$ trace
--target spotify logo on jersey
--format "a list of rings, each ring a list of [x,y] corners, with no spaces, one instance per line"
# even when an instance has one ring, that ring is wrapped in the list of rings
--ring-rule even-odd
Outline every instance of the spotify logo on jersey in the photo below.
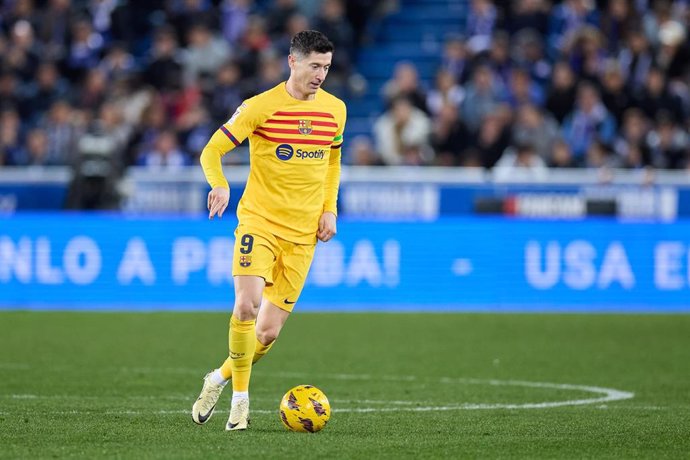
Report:
[[[291,145],[287,144],[280,144],[276,149],[276,154],[277,158],[281,160],[286,161],[292,158],[294,151],[293,147]]]

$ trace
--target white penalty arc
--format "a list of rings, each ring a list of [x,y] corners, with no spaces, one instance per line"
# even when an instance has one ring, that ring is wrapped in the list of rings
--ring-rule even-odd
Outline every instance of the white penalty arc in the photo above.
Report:
[[[362,401],[363,405],[375,403],[393,405],[390,407],[333,408],[333,411],[342,413],[349,412],[365,413],[370,412],[399,412],[403,411],[414,412],[471,410],[486,410],[507,409],[511,410],[532,409],[544,409],[568,406],[575,406],[601,404],[630,399],[634,398],[634,393],[615,389],[595,386],[514,380],[509,380],[442,377],[435,382],[446,384],[470,384],[494,386],[509,386],[574,391],[592,393],[594,397],[554,401],[519,403],[461,403],[437,405],[426,402],[402,401]],[[377,376],[366,374],[333,374],[320,376],[326,379],[343,380],[370,380],[403,381],[409,382],[419,380],[413,376]],[[281,376],[303,376],[303,374],[282,373]]]
[[[325,380],[387,381],[394,382],[423,382],[456,385],[505,386],[589,393],[591,397],[573,399],[519,403],[448,403],[440,404],[426,401],[378,400],[333,400],[333,413],[357,413],[418,412],[473,410],[516,410],[545,409],[569,406],[600,405],[634,398],[634,393],[611,388],[574,384],[511,380],[442,377],[435,379],[423,379],[413,376],[380,376],[368,374],[328,374],[316,375],[309,373],[280,372],[261,374],[263,378],[295,378],[312,380],[316,377]],[[7,394],[0,397],[15,399],[67,399],[75,395],[49,395]],[[129,411],[106,411],[107,414],[142,415],[149,413],[166,414],[177,414],[189,412],[185,410],[175,409],[174,410],[144,411],[137,410]],[[140,398],[186,400],[186,396],[157,396],[159,397],[139,396],[130,396],[131,399]],[[274,413],[274,410],[251,409],[257,413]],[[78,410],[60,412],[64,414],[82,413]],[[78,399],[95,398],[97,397],[80,395]],[[160,373],[159,369],[150,369],[151,372]],[[189,373],[198,373],[195,369]]]

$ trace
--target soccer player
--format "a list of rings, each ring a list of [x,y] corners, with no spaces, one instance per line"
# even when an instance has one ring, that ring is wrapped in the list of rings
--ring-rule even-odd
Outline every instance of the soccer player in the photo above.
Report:
[[[205,376],[202,390],[192,409],[192,420],[201,425],[209,420],[225,385],[231,380],[233,392],[230,415],[225,430],[245,430],[249,421],[249,385],[252,365],[269,351],[300,295],[312,260],[317,240],[327,243],[336,233],[336,205],[340,175],[341,148],[347,108],[343,102],[320,88],[330,69],[334,46],[321,32],[309,30],[297,33],[292,39],[288,60],[290,75],[287,81],[245,101],[228,121],[215,132],[201,154],[201,163],[207,180],[212,188],[208,196],[209,219],[222,216],[229,202],[229,188],[221,167],[221,157],[249,137],[250,145],[250,172],[246,187],[237,209],[238,223],[235,233],[233,264],[235,299],[229,334],[229,356],[221,366]]]

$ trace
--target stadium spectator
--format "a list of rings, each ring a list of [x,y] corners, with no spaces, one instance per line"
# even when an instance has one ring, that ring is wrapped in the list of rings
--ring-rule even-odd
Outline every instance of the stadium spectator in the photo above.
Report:
[[[549,20],[549,30],[547,41],[549,48],[549,52],[552,58],[558,56],[564,49],[567,43],[571,41],[574,34],[583,26],[587,24],[594,26],[598,25],[598,15],[591,0],[565,0],[552,8]]]
[[[14,108],[7,107],[0,110],[0,165],[12,165],[21,164],[25,155],[22,134],[22,126],[20,117],[18,113]]]
[[[209,107],[211,117],[215,125],[219,126],[227,121],[232,113],[236,110],[245,98],[241,83],[241,72],[239,66],[233,62],[228,62],[220,67],[216,74],[216,80],[211,91],[207,95],[206,106]]]
[[[11,31],[10,40],[6,47],[4,59],[9,70],[17,75],[21,82],[25,83],[30,81],[34,74],[41,60],[40,56],[41,52],[40,45],[35,39],[33,27],[29,21],[22,19],[13,24]]]
[[[575,83],[576,85],[575,77],[568,63],[564,61],[558,61],[554,66],[553,73],[545,104],[546,109],[553,115],[560,124],[572,110],[575,103],[576,90]]]
[[[627,37],[625,43],[618,52],[617,59],[626,81],[626,88],[636,94],[643,86],[648,72],[653,62],[653,58],[649,49],[649,42],[642,31],[633,29],[628,31]]]
[[[75,20],[76,15],[72,6],[71,0],[49,0],[47,6],[43,9],[37,12],[37,17],[36,32],[43,45],[44,59],[58,60],[65,55],[70,33],[70,26]]]
[[[237,46],[247,27],[249,17],[252,12],[253,0],[223,0],[220,7],[221,19],[221,28],[223,36],[232,47]]]
[[[548,31],[549,10],[549,6],[545,0],[512,0],[510,9],[508,8],[504,24],[506,29],[513,35],[527,29],[534,31],[539,34],[541,38],[545,37]]]
[[[30,124],[35,124],[43,113],[58,100],[71,96],[69,93],[70,89],[66,81],[60,77],[57,67],[53,62],[45,61],[40,64],[36,72],[35,78],[23,87],[23,103],[19,105],[23,118]]]
[[[94,186],[97,181],[103,182],[107,179],[114,179],[120,176],[124,168],[123,152],[132,130],[130,126],[123,121],[121,113],[116,105],[110,102],[102,105],[97,114],[80,136],[76,144],[74,157],[71,162],[76,176],[83,180],[91,180],[90,186]]]
[[[110,43],[112,40],[111,28],[112,30],[112,16],[114,11],[118,6],[118,0],[89,0],[87,7],[92,19],[93,29],[100,35],[101,35],[106,43]],[[61,13],[66,11],[65,7],[69,7],[71,0],[53,0],[56,12]]]
[[[190,34],[192,30],[201,26],[210,32],[213,36],[218,29],[218,15],[212,10],[212,6],[210,0],[173,0],[165,3],[168,5],[168,17],[177,34],[178,41],[189,40],[188,44],[195,40],[190,38]]]
[[[266,27],[267,31],[272,38],[276,38],[284,34],[287,28],[287,23],[289,18],[300,13],[300,10],[296,0],[275,0],[266,13]]]
[[[690,50],[686,41],[687,34],[686,30],[682,24],[675,20],[671,20],[662,24],[659,30],[659,40],[660,44],[655,59],[656,64],[663,70],[668,80],[672,81],[676,79],[681,79],[688,76],[688,72],[690,69]]]
[[[109,88],[109,101],[115,104],[122,115],[124,121],[131,126],[138,125],[142,120],[144,112],[149,105],[159,94],[164,97],[165,93],[159,93],[154,89],[142,83],[134,77],[129,77],[118,80],[112,83]]]
[[[164,92],[169,92],[179,89],[182,85],[183,65],[182,67],[180,52],[173,29],[169,27],[162,27],[155,32],[153,44],[144,69],[144,78],[147,83],[158,90]]]
[[[72,158],[76,143],[83,128],[78,125],[73,108],[66,100],[57,100],[50,108],[45,118],[41,121],[39,125],[46,133],[48,140],[48,150],[46,162],[52,165],[65,165],[69,164]]]
[[[472,148],[478,152],[481,166],[488,169],[493,168],[496,163],[503,153],[510,145],[510,135],[503,118],[497,110],[496,112],[486,114],[479,125],[479,130],[474,141]]]
[[[314,29],[324,33],[331,40],[338,52],[334,53],[332,65],[329,75],[327,89],[334,91],[337,95],[342,94],[343,87],[352,71],[353,52],[355,44],[355,39],[353,30],[345,15],[345,9],[342,0],[325,0],[321,3],[319,14],[313,19]]]
[[[652,165],[659,168],[679,169],[690,167],[690,139],[687,132],[677,125],[669,114],[661,112],[659,116],[655,129],[650,132],[647,137],[647,144],[649,148]]]
[[[571,40],[565,45],[564,52],[568,59],[571,67],[576,74],[580,79],[589,81],[596,82],[603,69],[607,54],[604,44],[604,38],[601,33],[596,27],[587,25],[575,32]]]
[[[605,106],[614,117],[618,126],[622,123],[624,111],[633,105],[633,98],[630,91],[626,90],[624,76],[617,62],[611,60],[606,63],[600,80],[602,89],[602,100]]]
[[[97,68],[89,70],[85,76],[83,84],[76,93],[73,98],[75,106],[80,109],[94,112],[99,109],[101,105],[105,100],[107,96],[107,92],[108,84],[105,73]]]
[[[482,62],[491,67],[496,78],[503,89],[508,85],[513,66],[512,58],[510,52],[510,38],[508,34],[500,30],[495,33],[488,52],[478,54],[475,58],[475,61]]]
[[[436,116],[446,104],[451,104],[457,108],[460,106],[464,98],[464,90],[462,86],[458,85],[452,73],[445,69],[441,69],[437,72],[435,80],[436,84],[434,88],[430,90],[427,96],[427,106],[432,116]]]
[[[431,142],[436,154],[436,164],[447,166],[458,166],[463,162],[462,154],[469,145],[471,136],[466,127],[459,117],[459,109],[457,105],[449,100],[442,104],[435,117],[431,137]]]
[[[65,164],[61,160],[52,153],[49,147],[49,139],[47,133],[42,129],[38,128],[34,128],[27,133],[26,140],[26,149],[18,160],[16,164],[26,166],[57,166]]]
[[[357,166],[382,166],[384,164],[380,157],[377,153],[371,140],[369,137],[360,135],[353,138],[349,143],[350,145],[347,156],[349,164]]]
[[[111,82],[116,79],[125,78],[129,75],[137,71],[138,67],[132,54],[128,52],[123,43],[113,42],[109,47],[105,55],[102,59],[98,68],[103,71],[108,81]]]
[[[577,98],[575,110],[566,117],[563,124],[563,137],[571,146],[576,160],[584,157],[592,143],[596,141],[608,144],[612,142],[614,137],[616,128],[615,121],[601,101],[599,91],[592,84],[584,82],[578,86]],[[595,157],[599,158],[599,152],[595,152]]]
[[[478,131],[482,120],[497,109],[503,97],[503,89],[493,73],[492,69],[486,65],[479,65],[474,71],[471,84],[467,84],[465,98],[461,106],[462,117],[469,129],[473,132]]]
[[[518,177],[524,180],[539,181],[544,179],[547,175],[547,165],[530,144],[520,144],[515,147],[508,148],[502,155],[495,166],[493,176],[495,180],[501,182],[514,179]]]
[[[274,87],[286,79],[285,78],[282,59],[279,59],[277,55],[271,51],[269,51],[262,54],[259,65],[258,74],[256,78],[253,82],[252,88],[249,91],[253,94],[258,94]]]
[[[465,30],[468,37],[467,45],[476,54],[486,50],[490,48],[492,40],[491,40],[497,20],[497,9],[492,0],[472,0],[470,4],[470,10],[468,16]]]
[[[159,133],[167,127],[167,119],[165,111],[159,98],[153,98],[143,111],[141,119],[139,123],[135,125],[135,130],[130,141],[127,152],[126,161],[128,165],[132,165],[138,162],[138,158],[144,154],[142,153],[153,149],[153,144]]]
[[[529,143],[540,158],[547,162],[551,155],[554,145],[560,136],[558,124],[551,115],[541,110],[538,105],[526,104],[518,108],[515,121],[512,127],[512,143],[516,145]]]
[[[514,67],[511,72],[508,86],[505,97],[505,102],[514,109],[526,104],[543,105],[544,97],[543,91],[541,87],[531,79],[530,73],[526,70],[519,67]]]
[[[221,38],[213,33],[209,27],[203,24],[199,23],[190,27],[187,36],[188,45],[182,55],[182,61],[184,72],[185,84],[190,85],[195,83],[202,77],[207,77],[213,74],[225,61],[231,57],[231,51],[227,43]]]
[[[179,147],[175,132],[170,129],[165,129],[158,134],[154,140],[152,148],[143,152],[137,164],[153,169],[159,169],[174,170],[190,164],[188,157]]]
[[[630,108],[625,111],[621,128],[618,136],[613,143],[612,148],[613,152],[619,157],[618,166],[629,168],[638,168],[650,165],[651,163],[650,153],[645,141],[649,130],[648,121],[641,110],[634,108]]]
[[[91,23],[88,19],[83,18],[76,21],[72,27],[72,37],[66,58],[66,64],[67,76],[73,81],[80,81],[85,75],[88,70],[97,67],[100,61],[100,54],[104,45],[103,38],[93,30]]]
[[[544,52],[543,39],[532,29],[525,29],[520,31],[511,38],[512,45],[511,56],[516,65],[529,71],[532,78],[543,90],[551,77],[552,69],[552,65],[545,57]]]
[[[685,117],[685,113],[682,100],[675,94],[670,91],[665,75],[659,67],[653,67],[648,71],[646,82],[644,87],[638,94],[635,101],[635,105],[641,108],[649,118],[653,119],[657,118],[658,113],[663,111],[671,114],[676,122],[681,123]]]
[[[322,0],[297,0],[300,11],[304,14],[309,17],[310,21],[313,20],[314,16],[318,13],[320,4]]]
[[[547,162],[548,166],[554,168],[573,168],[578,166],[575,161],[570,147],[567,142],[559,138],[554,144],[551,154]]]
[[[255,76],[258,72],[261,54],[270,49],[272,43],[270,37],[266,31],[265,22],[261,17],[255,15],[249,17],[248,23],[240,42],[238,60],[244,76]]]
[[[105,102],[100,108],[97,116],[89,130],[90,134],[96,134],[103,139],[107,139],[107,143],[112,144],[113,148],[112,155],[117,156],[117,163],[124,167],[123,161],[124,161],[123,155],[124,149],[131,137],[133,129],[131,125],[126,122],[120,109],[114,102]]]
[[[588,145],[587,150],[584,156],[584,167],[592,169],[598,169],[606,171],[621,167],[621,159],[610,150],[609,145],[595,139],[591,144]]]
[[[353,30],[353,36],[357,45],[363,45],[372,40],[371,32],[376,26],[384,14],[382,6],[382,0],[347,0],[344,4],[346,8],[346,14],[349,22]]]
[[[0,70],[0,109],[10,108],[15,109],[24,109],[23,116],[28,117],[34,112],[24,101],[24,97],[19,93],[19,84],[15,75],[11,70]]]
[[[6,30],[12,30],[16,23],[22,21],[28,22],[33,28],[38,21],[38,15],[34,8],[33,0],[16,0],[12,2],[4,2],[3,8],[7,10],[3,12],[3,20]]]
[[[606,39],[609,53],[615,53],[620,47],[621,42],[625,39],[627,31],[639,29],[640,27],[637,15],[633,12],[630,0],[609,0],[600,19],[600,28],[601,32]]]
[[[470,58],[464,40],[459,36],[450,36],[445,42],[443,49],[443,54],[441,60],[441,69],[447,70],[454,76],[457,83],[464,83],[467,79],[470,73]]]
[[[404,61],[396,64],[393,77],[384,84],[382,91],[385,103],[387,108],[391,106],[393,101],[401,96],[407,99],[417,108],[428,114],[428,109],[426,105],[426,93],[420,84],[418,72],[416,67],[412,62]]]
[[[431,121],[425,113],[413,105],[409,99],[403,95],[399,95],[392,102],[391,108],[378,118],[374,124],[373,130],[378,153],[387,165],[423,165],[431,163],[434,155],[429,142],[431,130]]]
[[[176,129],[179,134],[179,138],[182,149],[189,157],[196,159],[219,124],[212,122],[209,114],[204,105],[199,100],[199,104],[194,105],[180,116],[176,124]],[[223,120],[222,123],[228,120]]]
[[[311,29],[309,19],[304,15],[300,13],[296,13],[289,17],[286,23],[284,32],[273,39],[273,45],[278,55],[285,55],[289,54],[291,39],[299,31]],[[287,64],[285,64],[285,72],[289,71]]]
[[[650,3],[651,9],[645,12],[643,18],[643,27],[646,37],[653,47],[658,48],[660,41],[660,33],[661,25],[673,19],[672,2],[671,0],[657,0]]]

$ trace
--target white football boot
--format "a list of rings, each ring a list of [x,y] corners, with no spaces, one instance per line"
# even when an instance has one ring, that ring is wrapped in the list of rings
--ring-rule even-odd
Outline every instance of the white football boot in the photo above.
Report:
[[[205,424],[211,418],[219,398],[224,388],[224,385],[214,383],[211,379],[211,375],[214,371],[210,371],[204,378],[204,383],[201,392],[192,409],[192,420],[199,425]]]
[[[229,417],[226,426],[226,431],[245,430],[248,428],[249,422],[249,398],[240,398],[233,401],[231,408]]]

